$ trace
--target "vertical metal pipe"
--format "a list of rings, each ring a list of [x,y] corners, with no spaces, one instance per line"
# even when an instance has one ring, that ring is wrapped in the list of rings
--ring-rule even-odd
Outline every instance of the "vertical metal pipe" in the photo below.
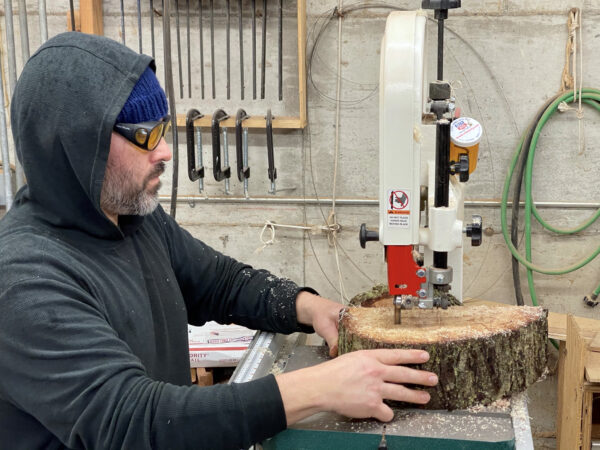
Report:
[[[125,24],[124,20],[125,16],[124,7],[124,0],[120,0],[120,8],[121,16],[120,20],[121,24],[122,44],[126,46],[125,33]]]
[[[199,37],[200,65],[201,87],[201,98],[203,99],[205,98],[204,81],[204,66],[203,43],[203,6],[202,1],[204,0],[199,0]]]
[[[183,79],[181,50],[180,29],[180,19],[179,4],[179,0],[174,0],[176,7],[176,32],[177,42],[178,64],[179,82],[180,98],[183,98]]]
[[[26,0],[19,0],[19,22],[20,26],[21,48],[23,65],[29,59],[30,55],[29,42],[27,17]]]
[[[188,73],[188,97],[191,98],[192,96],[191,70],[191,54],[190,31],[190,0],[186,0],[187,14],[186,22],[187,30],[187,51]]]
[[[5,15],[8,64],[9,86],[9,98],[14,92],[17,78],[16,61],[16,55],[14,35],[12,0],[5,0]],[[6,120],[6,114],[3,104],[1,107],[0,129],[2,141],[0,143],[2,147],[3,161],[9,170],[5,172],[4,180],[5,182],[5,190],[7,201],[7,211],[12,204],[12,186],[10,168],[9,150],[7,129]],[[2,95],[0,98],[4,98],[3,91],[4,87],[2,83]],[[19,186],[17,178],[17,187]],[[1,68],[1,60],[0,62],[0,70]]]
[[[279,0],[279,10],[278,33],[278,86],[279,100],[281,101],[283,98],[283,89],[282,60],[283,56],[282,55],[282,31],[283,25],[282,0]]]
[[[0,107],[0,142],[2,154],[3,171],[4,189],[6,201],[6,210],[8,211],[12,207],[13,199],[12,185],[10,167],[9,148],[6,115],[4,104],[4,101]],[[4,84],[0,79],[0,98],[4,100]],[[0,72],[4,71],[3,70],[2,58],[0,58]]]
[[[16,70],[16,56],[14,36],[13,16],[12,5],[12,0],[5,0],[5,12],[6,34],[8,61],[9,89],[10,87],[9,96],[12,96],[17,79]]]
[[[45,43],[48,39],[47,15],[46,12],[46,0],[38,0],[38,9],[40,29],[41,44]]]
[[[152,56],[154,59],[155,57],[155,48],[154,27],[154,13],[153,0],[149,0],[150,8],[150,18],[151,36]]]
[[[262,30],[262,55],[261,78],[261,99],[265,99],[265,72],[266,68],[265,63],[266,65],[266,43],[267,11],[267,0],[263,0],[263,7]]]
[[[240,61],[240,79],[241,95],[241,99],[244,100],[244,64],[243,41],[243,11],[242,0],[238,0],[238,7],[239,19],[238,23],[239,33],[239,39]]]
[[[230,0],[226,0],[226,93],[227,99],[230,99]]]
[[[29,40],[28,30],[27,13],[26,0],[19,0],[19,19],[20,27],[21,45],[22,61],[24,65],[30,57]],[[23,169],[18,159],[15,161],[16,173],[16,186],[18,190],[25,183]]]
[[[210,24],[211,46],[211,60],[212,82],[212,98],[214,99],[216,98],[215,79],[215,69],[214,46],[214,5],[213,0],[210,0]]]
[[[177,116],[172,73],[171,43],[170,12],[170,6],[171,0],[164,0],[163,17],[163,32],[164,54],[165,78],[165,84],[169,102],[170,113],[175,121]],[[176,213],[177,194],[178,188],[178,163],[179,159],[177,126],[174,126],[172,133],[173,171],[172,178],[172,186],[170,212],[171,217],[175,219]]]
[[[443,58],[444,50],[443,52],[444,32],[444,19],[438,18],[438,39],[437,70],[437,79],[441,81],[443,78]]]
[[[252,68],[253,90],[253,99],[257,99],[256,75],[256,5],[255,0],[252,0]]]
[[[141,4],[141,0],[137,0],[137,10],[138,18],[137,16],[138,22],[138,35],[139,53],[141,54],[143,53],[142,42],[142,19]]]
[[[70,15],[71,27],[71,31],[76,31],[75,16],[75,12],[73,0],[69,0]]]

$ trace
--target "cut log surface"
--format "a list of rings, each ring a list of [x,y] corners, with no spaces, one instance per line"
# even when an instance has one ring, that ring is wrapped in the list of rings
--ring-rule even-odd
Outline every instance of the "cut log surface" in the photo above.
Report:
[[[463,409],[478,404],[487,405],[498,399],[524,390],[539,379],[545,370],[547,361],[547,311],[539,307],[523,307],[457,306],[444,310],[402,310],[402,325],[395,325],[392,298],[367,296],[360,307],[351,307],[346,310],[340,321],[339,353],[378,348],[413,348],[427,350],[431,356],[429,362],[413,367],[438,373],[439,382],[436,387],[426,389],[431,395],[431,400],[425,407],[429,409]]]

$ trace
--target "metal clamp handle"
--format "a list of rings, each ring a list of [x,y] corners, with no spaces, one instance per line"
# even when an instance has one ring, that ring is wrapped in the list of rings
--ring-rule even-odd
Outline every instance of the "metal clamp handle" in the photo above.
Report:
[[[186,119],[186,132],[187,148],[188,170],[188,176],[191,181],[195,181],[200,178],[204,178],[204,168],[200,159],[200,167],[196,169],[195,147],[194,132],[195,130],[194,125],[194,121],[204,116],[197,109],[191,109],[187,112]]]
[[[275,194],[275,181],[277,177],[277,171],[275,167],[274,157],[273,142],[272,114],[270,109],[268,109],[266,119],[266,129],[268,161],[268,176],[271,182],[271,190],[269,191],[271,194]]]
[[[245,119],[249,118],[249,116],[244,109],[240,108],[237,112],[236,117],[236,124],[235,128],[236,138],[236,151],[237,173],[239,181],[242,181],[250,177],[250,168],[246,165],[245,167],[244,163],[243,144],[244,144],[243,127],[242,126]]]
[[[229,117],[225,111],[219,108],[213,115],[211,125],[212,142],[213,164],[213,174],[216,181],[221,181],[230,178],[231,172],[229,166],[221,168],[221,155],[220,132],[220,127],[219,125],[221,121],[226,119]]]

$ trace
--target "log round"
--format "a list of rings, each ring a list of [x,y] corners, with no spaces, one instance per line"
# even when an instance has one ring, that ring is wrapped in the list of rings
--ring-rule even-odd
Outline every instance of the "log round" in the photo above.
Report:
[[[443,310],[402,310],[402,325],[394,325],[394,311],[391,297],[379,294],[379,298],[371,293],[356,297],[352,303],[361,305],[347,308],[340,319],[339,334],[339,354],[365,349],[386,348],[412,348],[426,350],[430,355],[429,362],[411,367],[435,372],[440,380],[436,387],[426,389],[432,397],[425,409],[463,409],[477,404],[486,405],[498,399],[524,390],[541,377],[546,368],[547,358],[547,311],[540,307],[474,305],[456,306]]]

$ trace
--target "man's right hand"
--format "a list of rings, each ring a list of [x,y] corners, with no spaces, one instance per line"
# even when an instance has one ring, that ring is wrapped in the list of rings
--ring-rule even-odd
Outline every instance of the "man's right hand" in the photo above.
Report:
[[[352,352],[318,365],[279,375],[276,377],[283,400],[288,425],[321,411],[333,411],[351,418],[366,418],[371,417],[384,421],[390,421],[393,417],[393,410],[383,402],[384,399],[421,404],[427,403],[431,397],[427,392],[406,388],[403,383],[431,386],[435,386],[439,380],[434,373],[404,367],[402,364],[418,364],[426,362],[429,358],[428,352],[420,350],[378,349]]]

